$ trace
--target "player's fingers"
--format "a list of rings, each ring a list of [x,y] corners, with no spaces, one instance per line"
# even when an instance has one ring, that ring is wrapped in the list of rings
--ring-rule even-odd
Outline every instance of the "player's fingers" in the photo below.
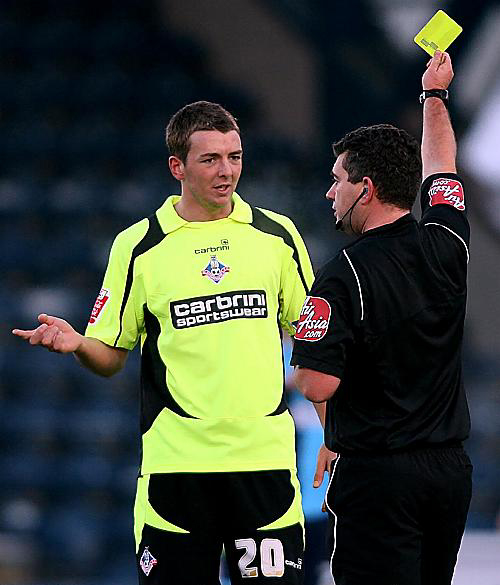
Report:
[[[29,342],[32,345],[36,345],[40,344],[43,337],[44,333],[48,326],[46,324],[42,324],[37,328],[34,331],[32,336],[30,337]]]
[[[42,345],[50,349],[52,349],[53,343],[55,338],[59,331],[58,327],[53,326],[49,326],[45,331],[42,340]]]
[[[63,348],[64,341],[64,337],[63,333],[59,330],[55,336],[53,342],[53,351],[58,352],[62,352]]]
[[[38,316],[38,321],[41,323],[46,324],[50,326],[54,324],[57,318],[53,316],[43,313],[39,315]]]
[[[35,330],[27,330],[13,329],[11,333],[25,340],[28,340],[34,334]]]

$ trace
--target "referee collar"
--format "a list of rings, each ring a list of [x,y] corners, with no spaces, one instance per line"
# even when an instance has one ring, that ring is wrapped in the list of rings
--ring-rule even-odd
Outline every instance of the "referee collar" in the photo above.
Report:
[[[392,231],[396,231],[400,228],[402,228],[408,224],[417,221],[411,212],[402,216],[393,222],[376,227],[369,230],[360,235],[358,239],[360,239],[368,236],[377,235],[388,232]]]
[[[250,205],[243,200],[235,191],[232,196],[233,210],[226,218],[215,220],[199,222],[189,222],[178,215],[174,207],[181,199],[181,195],[175,195],[169,196],[161,207],[157,210],[156,214],[160,223],[162,230],[165,234],[170,233],[184,226],[195,227],[203,227],[214,222],[226,222],[230,220],[242,223],[252,223],[252,211]]]

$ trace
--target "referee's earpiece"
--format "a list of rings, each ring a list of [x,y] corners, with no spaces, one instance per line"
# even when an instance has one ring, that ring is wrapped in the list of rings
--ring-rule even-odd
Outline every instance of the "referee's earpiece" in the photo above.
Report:
[[[361,192],[360,197],[365,196],[368,192],[368,188],[366,185],[363,189],[362,194]]]

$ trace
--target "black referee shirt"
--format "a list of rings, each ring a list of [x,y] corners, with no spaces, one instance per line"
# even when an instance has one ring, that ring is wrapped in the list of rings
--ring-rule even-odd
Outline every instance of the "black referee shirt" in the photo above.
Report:
[[[461,354],[466,302],[466,274],[468,257],[469,231],[462,185],[456,174],[445,173],[431,176],[424,181],[421,191],[422,220],[418,222],[410,213],[392,223],[367,231],[353,243],[342,250],[321,269],[302,310],[296,333],[291,363],[338,377],[341,382],[334,396],[328,401],[325,434],[326,446],[336,452],[382,452],[416,447],[458,443],[468,436],[470,421],[462,379]]]

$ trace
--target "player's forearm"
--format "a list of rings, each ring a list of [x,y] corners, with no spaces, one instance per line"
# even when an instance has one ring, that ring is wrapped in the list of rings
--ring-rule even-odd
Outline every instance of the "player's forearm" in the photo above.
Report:
[[[452,173],[456,172],[456,144],[455,137],[448,111],[441,98],[432,97],[426,99],[424,103],[422,144],[421,148],[423,171],[423,179],[434,173],[444,172],[448,172]]]
[[[113,375],[122,369],[125,363],[127,355],[127,351],[119,348],[113,348],[96,339],[82,336],[80,345],[74,353],[75,357],[84,367],[101,376],[108,377]]]

